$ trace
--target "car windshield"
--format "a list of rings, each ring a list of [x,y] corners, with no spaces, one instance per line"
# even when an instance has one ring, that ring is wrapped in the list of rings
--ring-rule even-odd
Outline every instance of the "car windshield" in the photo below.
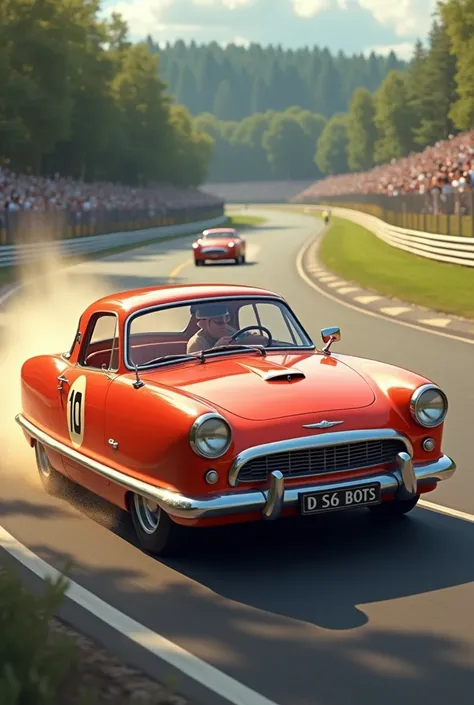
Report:
[[[208,232],[202,235],[201,239],[228,238],[237,238],[240,236],[234,231],[216,231],[212,232]]]
[[[209,357],[219,354],[237,353],[263,346],[265,350],[313,348],[313,343],[296,319],[290,308],[283,301],[261,297],[234,297],[227,299],[212,299],[168,305],[133,315],[127,324],[126,345],[126,363],[133,368],[165,363],[171,360],[190,360],[190,356]]]

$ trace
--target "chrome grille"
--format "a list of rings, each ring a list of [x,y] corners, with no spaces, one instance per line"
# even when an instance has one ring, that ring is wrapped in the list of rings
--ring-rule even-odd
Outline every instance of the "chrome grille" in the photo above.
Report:
[[[252,482],[265,481],[270,473],[275,470],[281,471],[285,478],[298,477],[362,469],[384,465],[395,462],[398,452],[406,452],[406,446],[401,440],[391,439],[361,441],[347,444],[322,446],[306,449],[299,449],[260,456],[246,462],[239,471],[239,482]]]
[[[202,254],[221,254],[226,252],[227,250],[224,248],[203,248],[201,251]]]

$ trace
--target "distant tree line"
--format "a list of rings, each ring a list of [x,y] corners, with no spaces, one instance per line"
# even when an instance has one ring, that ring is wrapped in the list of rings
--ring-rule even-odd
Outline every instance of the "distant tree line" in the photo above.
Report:
[[[329,118],[337,113],[346,111],[354,90],[359,87],[365,87],[370,91],[376,90],[390,71],[404,69],[406,65],[392,52],[387,56],[377,56],[372,52],[367,58],[362,54],[347,57],[343,52],[333,55],[329,50],[316,47],[290,50],[279,47],[263,47],[253,43],[247,48],[230,44],[224,48],[215,42],[200,46],[193,42],[187,45],[181,40],[160,47],[148,36],[149,50],[159,56],[161,76],[178,102],[186,106],[192,115],[211,113],[220,121],[239,121],[248,116],[269,111],[282,112],[294,105]]]
[[[208,174],[208,181],[231,181],[267,179],[318,179],[328,175],[366,170],[376,165],[408,155],[460,131],[474,127],[474,61],[472,47],[474,32],[474,0],[448,0],[440,5],[434,18],[426,47],[418,40],[411,61],[406,65],[391,54],[386,60],[373,55],[367,60],[362,57],[345,58],[341,53],[334,60],[328,52],[316,49],[291,51],[253,46],[248,50],[230,46],[225,50],[213,44],[203,48],[178,42],[160,51],[160,61],[171,85],[178,85],[179,98],[193,112],[207,104],[214,108],[193,118],[194,129],[206,132],[215,142],[213,157]],[[222,81],[242,81],[247,90],[234,88],[240,113],[228,111],[227,117],[234,115],[234,119],[219,119],[224,113],[214,106]],[[256,83],[265,88],[259,112],[241,117],[250,109],[247,99]],[[320,94],[316,88],[324,83],[328,65],[338,67],[337,78]],[[191,94],[184,91],[184,83],[195,86],[201,102],[189,102]],[[352,91],[346,107],[341,84]],[[214,80],[204,81],[209,66],[213,66]],[[279,85],[268,82],[278,73]],[[295,86],[288,77],[292,71]],[[236,79],[222,77],[226,73]]]
[[[57,172],[86,180],[108,180],[131,184],[167,182],[185,186],[201,184],[206,177],[213,150],[213,141],[207,134],[196,132],[187,108],[173,102],[167,94],[167,86],[160,76],[159,58],[150,52],[146,42],[133,44],[129,41],[127,24],[116,13],[109,22],[99,20],[100,0],[0,0],[0,164],[8,164],[16,171],[29,171],[36,174]]]

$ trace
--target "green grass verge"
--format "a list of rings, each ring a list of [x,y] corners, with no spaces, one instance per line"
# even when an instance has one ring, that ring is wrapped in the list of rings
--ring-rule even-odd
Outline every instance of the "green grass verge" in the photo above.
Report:
[[[237,215],[235,216],[229,216],[226,226],[231,227],[238,228],[242,228],[256,226],[264,224],[268,220],[262,217],[256,216],[251,216]]]
[[[163,236],[141,241],[135,241],[122,245],[101,250],[97,252],[86,253],[79,255],[64,256],[63,261],[64,265],[72,266],[82,261],[93,259],[100,259],[106,256],[162,242],[175,240],[195,234],[198,232],[195,228],[190,227],[189,232],[177,235]],[[229,216],[225,225],[231,227],[247,230],[265,223],[266,219],[262,217],[250,216],[235,215]],[[17,277],[17,272],[15,268],[11,267],[0,267],[0,284],[5,284],[14,282]],[[34,277],[34,272],[30,275]]]
[[[324,237],[319,250],[320,261],[330,270],[344,279],[357,284],[366,289],[441,312],[474,319],[474,271],[470,268],[457,265],[432,261],[390,246],[379,239],[367,229],[340,218],[333,218],[331,228]]]

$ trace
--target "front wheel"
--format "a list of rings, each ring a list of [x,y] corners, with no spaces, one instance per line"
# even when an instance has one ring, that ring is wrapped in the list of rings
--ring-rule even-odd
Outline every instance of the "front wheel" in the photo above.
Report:
[[[414,495],[416,496],[408,500],[395,500],[387,502],[382,502],[381,504],[370,506],[369,509],[374,516],[381,519],[396,519],[406,514],[414,509],[418,502],[420,495]]]
[[[168,556],[178,553],[183,543],[184,528],[174,522],[170,518],[156,503],[138,494],[132,494],[129,499],[129,506],[132,522],[137,536],[142,547],[151,554],[161,556]]]

